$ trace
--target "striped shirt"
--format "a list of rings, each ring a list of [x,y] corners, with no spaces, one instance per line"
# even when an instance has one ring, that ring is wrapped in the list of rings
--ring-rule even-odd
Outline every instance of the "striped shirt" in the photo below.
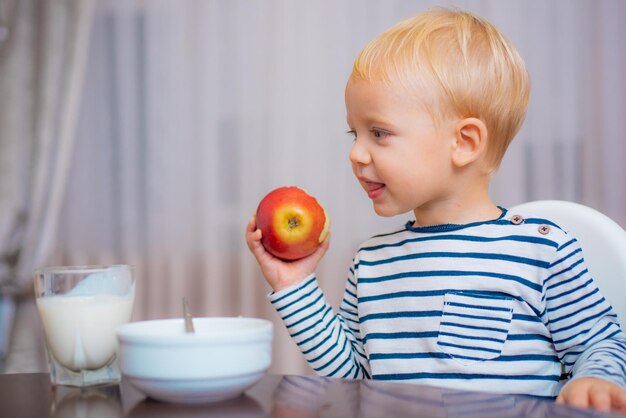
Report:
[[[598,290],[587,269],[577,240],[549,220],[531,217],[515,218],[504,210],[497,220],[468,224],[414,228],[411,221],[399,230],[372,237],[360,247],[349,270],[344,296],[336,315],[326,301],[314,274],[298,284],[269,295],[269,299],[281,317],[288,331],[312,368],[321,376],[403,381],[460,389],[554,397],[558,395],[566,377],[593,376],[609,380],[626,388],[626,338],[611,307]]]

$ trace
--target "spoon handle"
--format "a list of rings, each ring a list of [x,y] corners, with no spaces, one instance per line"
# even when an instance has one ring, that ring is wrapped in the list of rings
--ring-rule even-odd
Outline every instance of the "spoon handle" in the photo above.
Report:
[[[183,297],[183,308],[185,327],[185,331],[188,333],[193,333],[195,332],[193,324],[192,316],[191,316],[186,297]]]

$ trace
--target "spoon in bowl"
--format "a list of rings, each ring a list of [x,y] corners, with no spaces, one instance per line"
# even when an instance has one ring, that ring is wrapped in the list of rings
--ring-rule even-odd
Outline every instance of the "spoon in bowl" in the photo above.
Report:
[[[195,333],[192,317],[190,313],[190,312],[186,298],[187,297],[183,297],[183,310],[185,326],[185,332],[188,333]]]

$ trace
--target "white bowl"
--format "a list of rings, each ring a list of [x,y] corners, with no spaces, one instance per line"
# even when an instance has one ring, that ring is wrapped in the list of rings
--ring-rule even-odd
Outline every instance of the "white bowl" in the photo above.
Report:
[[[189,334],[185,332],[183,319],[156,320],[130,323],[123,325],[116,330],[119,344],[119,366],[124,379],[151,398],[167,402],[184,403],[204,403],[224,400],[238,396],[260,379],[271,364],[272,332],[272,323],[265,319],[213,317],[209,318],[193,318],[195,333]]]

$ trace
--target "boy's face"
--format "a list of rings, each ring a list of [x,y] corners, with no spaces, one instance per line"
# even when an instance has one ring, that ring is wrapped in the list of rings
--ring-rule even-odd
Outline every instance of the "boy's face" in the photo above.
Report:
[[[376,213],[382,216],[391,216],[418,209],[427,211],[436,210],[439,203],[446,201],[451,195],[453,167],[451,157],[454,146],[455,133],[451,122],[441,121],[437,127],[431,115],[413,92],[409,92],[397,83],[389,83],[351,79],[347,84],[345,96],[348,126],[355,139],[350,155],[353,172],[373,203]]]

